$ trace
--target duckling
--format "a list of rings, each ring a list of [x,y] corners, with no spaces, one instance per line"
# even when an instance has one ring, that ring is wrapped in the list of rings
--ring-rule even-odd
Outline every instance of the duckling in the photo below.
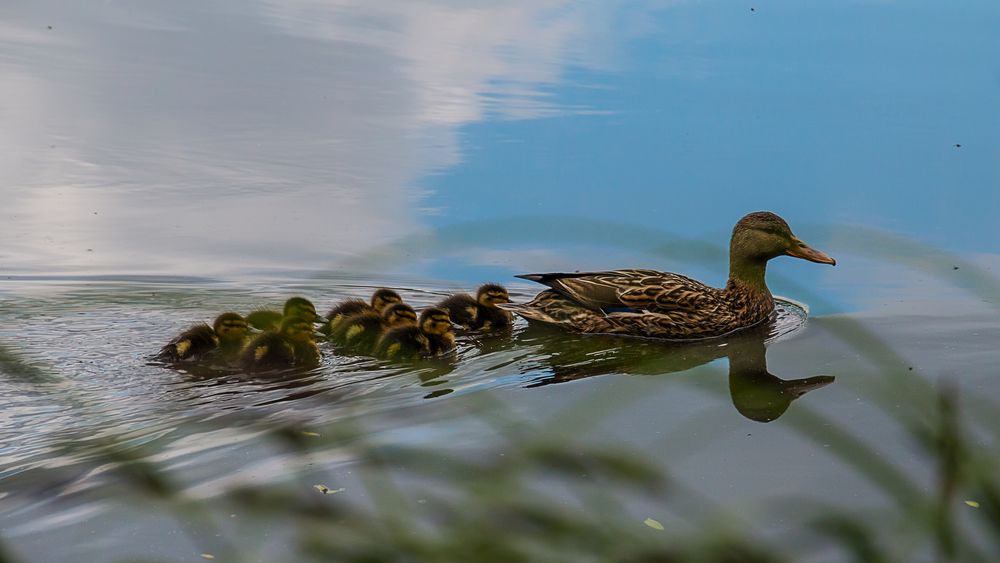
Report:
[[[430,355],[430,343],[428,338],[418,326],[402,326],[388,331],[381,337],[376,347],[374,355],[381,358],[392,360],[410,360],[425,356]]]
[[[373,293],[370,304],[358,299],[349,299],[340,303],[330,310],[327,316],[328,321],[321,330],[324,334],[331,335],[343,321],[350,317],[367,312],[374,312],[381,315],[387,307],[397,303],[402,303],[402,298],[395,291],[385,288],[380,288]]]
[[[456,324],[464,328],[475,330],[478,326],[478,320],[479,308],[476,299],[467,293],[460,293],[451,296],[437,303],[436,306],[445,309],[449,312],[450,319]]]
[[[384,288],[378,288],[373,294],[371,301],[371,305],[378,313],[383,313],[387,307],[397,303],[403,303],[401,296],[396,292],[390,289]]]
[[[451,331],[452,323],[446,309],[435,307],[427,309],[421,314],[419,325],[404,326],[391,329],[384,334],[376,346],[376,355],[383,358],[393,360],[404,360],[445,353],[455,347],[454,335]]]
[[[342,345],[358,353],[366,354],[372,351],[385,331],[397,327],[417,324],[417,315],[411,306],[401,303],[396,303],[384,309],[384,312],[380,315],[374,311],[365,312],[351,317],[341,322],[331,335],[332,339]]]
[[[287,317],[299,317],[311,322],[322,322],[326,320],[317,314],[314,305],[307,299],[297,296],[289,299],[285,302],[282,314],[276,311],[263,309],[251,312],[246,317],[247,322],[252,326],[260,330],[277,331],[283,319]]]
[[[455,337],[453,331],[453,324],[447,309],[439,307],[433,307],[424,310],[421,315],[419,325],[422,331],[428,337],[430,355],[440,355],[449,352],[455,348]]]
[[[385,308],[382,316],[386,323],[388,329],[404,326],[417,326],[418,322],[418,318],[415,310],[410,306],[404,303],[396,303]]]
[[[350,317],[367,312],[375,311],[370,305],[361,299],[348,299],[338,304],[328,312],[326,318],[329,320],[321,327],[320,331],[328,336],[345,320]]]
[[[314,328],[312,322],[302,317],[284,317],[277,331],[268,331],[258,336],[246,346],[240,358],[241,365],[247,372],[255,372],[294,367],[314,367],[320,363],[320,353],[314,341]]]
[[[202,323],[191,327],[162,348],[158,354],[156,359],[167,362],[184,362],[204,360],[210,354],[220,354],[225,358],[232,358],[241,350],[246,341],[248,334],[247,322],[239,313],[228,312],[220,315],[214,321],[212,326]]]
[[[508,292],[502,285],[490,283],[481,286],[478,290],[475,298],[467,294],[456,294],[440,302],[437,306],[447,309],[453,322],[468,329],[487,331],[506,328],[511,326],[513,318],[512,314],[498,307],[497,303],[511,303]]]

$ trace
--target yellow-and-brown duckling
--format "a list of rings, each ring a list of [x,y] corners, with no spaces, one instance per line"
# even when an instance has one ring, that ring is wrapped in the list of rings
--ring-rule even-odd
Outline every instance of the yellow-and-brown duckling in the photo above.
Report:
[[[487,331],[507,328],[511,326],[513,318],[511,313],[498,307],[498,303],[511,303],[508,292],[501,284],[488,283],[481,286],[478,290],[475,298],[464,293],[451,296],[440,302],[435,306],[448,309],[452,322],[467,329]]]
[[[383,334],[390,329],[405,326],[417,326],[417,315],[413,308],[403,303],[395,303],[385,308],[381,315],[373,310],[352,316],[340,322],[331,334],[331,339],[338,344],[356,353],[368,354],[373,351]]]
[[[248,336],[248,323],[239,313],[227,312],[218,316],[211,327],[204,323],[193,326],[175,338],[160,350],[156,359],[166,362],[187,362],[200,361],[210,357],[219,357],[223,360],[235,358],[246,343]]]
[[[730,246],[730,274],[725,288],[714,288],[679,274],[637,269],[598,272],[530,274],[516,277],[539,282],[552,288],[542,292],[527,304],[506,307],[530,321],[537,321],[584,333],[604,333],[679,340],[715,337],[761,323],[770,317],[774,309],[774,301],[765,281],[766,264],[770,259],[784,255],[835,266],[835,259],[797,239],[784,219],[770,212],[755,212],[745,216],[734,226]]]
[[[314,367],[320,364],[321,358],[319,350],[314,340],[314,327],[312,322],[303,317],[284,317],[277,331],[267,331],[253,339],[243,351],[240,357],[240,364],[247,372],[256,372],[297,367]]]
[[[318,315],[312,302],[305,298],[297,296],[288,299],[284,304],[282,312],[264,309],[251,312],[246,317],[247,322],[256,329],[267,331],[277,331],[284,319],[290,317],[301,318],[310,322],[326,322],[323,318]]]
[[[340,303],[330,310],[326,317],[328,320],[321,329],[324,334],[331,335],[345,319],[367,312],[374,312],[380,315],[391,305],[403,302],[399,294],[389,288],[379,288],[373,294],[369,304],[360,299],[349,299]]]
[[[427,356],[440,355],[449,352],[455,348],[455,337],[452,330],[453,326],[447,309],[439,307],[433,307],[424,310],[420,316],[419,325],[403,326],[388,330],[381,338],[376,347],[376,355],[383,358],[393,360],[404,360]]]

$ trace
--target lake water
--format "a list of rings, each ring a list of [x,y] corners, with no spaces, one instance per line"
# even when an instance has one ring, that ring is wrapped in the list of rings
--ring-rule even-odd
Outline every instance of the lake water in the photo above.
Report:
[[[513,454],[520,442],[503,442],[513,428],[530,428],[557,443],[637,452],[686,493],[676,503],[630,498],[613,524],[655,535],[645,517],[664,524],[663,539],[712,526],[801,560],[847,560],[841,545],[800,531],[807,501],[849,512],[905,560],[931,560],[932,543],[909,528],[907,496],[935,496],[940,468],[909,424],[933,420],[934,389],[956,389],[975,451],[996,455],[1000,316],[1000,6],[995,2],[602,2],[321,1],[106,2],[96,5],[38,0],[0,5],[0,496],[0,539],[17,560],[115,560],[133,557],[199,560],[199,554],[240,553],[244,560],[270,560],[297,544],[293,525],[242,526],[238,511],[214,529],[135,492],[104,455],[107,443],[121,444],[168,473],[184,496],[210,503],[245,487],[325,483],[351,502],[378,507],[353,444],[446,449],[461,457]],[[769,265],[771,291],[786,298],[777,327],[735,339],[685,346],[603,337],[581,338],[518,326],[510,338],[463,339],[456,358],[407,368],[327,352],[320,369],[280,380],[184,373],[148,363],[148,356],[191,323],[305,294],[324,311],[338,300],[389,285],[419,307],[488,280],[507,284],[515,301],[529,300],[540,287],[513,278],[514,273],[642,267],[677,271],[718,286],[725,282],[729,231],[741,215],[764,208],[782,214],[800,237],[838,259],[836,268],[781,257]],[[997,550],[982,489],[950,489],[961,560]],[[280,427],[321,435],[307,456],[291,455],[271,438]],[[572,494],[542,477],[534,482],[572,513]],[[418,498],[425,486],[401,464],[393,468]],[[346,423],[353,437],[325,440]]]

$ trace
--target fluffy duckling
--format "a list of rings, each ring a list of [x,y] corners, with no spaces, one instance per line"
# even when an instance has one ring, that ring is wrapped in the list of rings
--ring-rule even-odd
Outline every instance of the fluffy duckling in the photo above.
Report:
[[[391,360],[402,360],[446,353],[455,348],[455,339],[452,330],[452,323],[447,310],[439,307],[433,307],[425,310],[420,317],[419,325],[397,327],[386,332],[379,341],[376,348],[376,355]]]
[[[370,304],[358,299],[349,299],[342,302],[329,311],[327,317],[328,321],[320,331],[330,336],[345,319],[367,312],[374,312],[381,315],[386,308],[394,304],[402,303],[402,298],[395,291],[385,288],[380,288],[373,293]]]
[[[320,331],[328,336],[332,334],[342,322],[348,318],[361,314],[374,311],[371,305],[360,299],[349,299],[339,303],[329,311],[326,317],[329,320],[321,327]]]
[[[503,329],[511,326],[513,317],[511,313],[498,307],[497,303],[511,303],[508,292],[502,285],[490,283],[481,286],[478,290],[475,298],[467,294],[456,294],[440,302],[437,306],[442,308],[447,309],[453,322],[468,329],[486,331]]]
[[[256,310],[247,315],[246,320],[252,326],[260,330],[274,331],[278,330],[283,319],[289,317],[297,317],[312,322],[323,322],[324,320],[318,315],[314,306],[308,299],[296,296],[286,300],[281,313],[271,310]]]
[[[398,303],[402,303],[403,301],[400,295],[396,292],[390,289],[384,288],[380,288],[375,291],[371,299],[371,305],[377,312],[382,313],[390,306]]]
[[[314,341],[314,328],[312,322],[302,317],[286,317],[282,321],[277,331],[268,331],[258,336],[247,345],[240,358],[241,365],[247,372],[255,372],[294,367],[314,367],[320,363],[320,353]]]
[[[418,326],[404,326],[387,331],[380,339],[376,347],[375,356],[391,360],[411,360],[430,354],[430,343],[428,338]]]
[[[385,308],[384,312],[380,315],[374,311],[365,312],[351,317],[341,322],[331,334],[332,339],[342,345],[356,352],[366,354],[374,350],[381,337],[386,330],[404,326],[415,326],[417,322],[417,315],[413,308],[403,303],[396,303]]]
[[[429,340],[429,351],[431,355],[438,355],[446,353],[454,349],[456,345],[453,330],[453,324],[446,308],[433,307],[424,310],[420,318],[420,328]]]
[[[204,359],[210,354],[220,354],[225,358],[233,358],[239,353],[246,341],[248,334],[248,327],[247,322],[239,313],[227,312],[217,317],[211,326],[204,323],[192,326],[161,349],[157,356],[159,360],[169,362],[177,362],[196,361]]]

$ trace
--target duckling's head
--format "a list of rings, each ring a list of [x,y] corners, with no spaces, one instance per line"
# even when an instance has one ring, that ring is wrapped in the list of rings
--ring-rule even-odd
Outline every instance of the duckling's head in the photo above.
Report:
[[[389,306],[398,303],[402,303],[402,299],[399,294],[392,290],[385,288],[380,288],[374,292],[371,300],[371,304],[374,309],[381,314]]]
[[[383,318],[389,326],[393,328],[403,326],[416,326],[418,321],[416,311],[411,307],[403,303],[397,303],[387,307],[383,313]]]
[[[452,323],[449,313],[445,308],[433,307],[424,310],[421,315],[419,325],[421,330],[425,333],[430,334],[443,335],[452,332]]]
[[[481,305],[489,307],[495,307],[499,303],[511,303],[507,289],[498,284],[489,283],[481,286],[477,292],[477,302]]]
[[[837,261],[820,251],[812,248],[795,236],[785,220],[772,212],[754,212],[743,217],[735,226],[732,233],[730,254],[731,262],[753,262],[762,263],[777,256],[786,255],[819,263],[835,265]]]
[[[282,321],[280,328],[280,333],[292,340],[298,342],[312,342],[314,338],[314,327],[312,322],[302,317],[285,317]]]
[[[323,319],[317,313],[314,305],[309,300],[302,297],[292,297],[285,302],[283,312],[283,317],[295,317],[303,319],[309,322],[318,322]]]
[[[248,323],[240,314],[232,312],[228,312],[220,315],[216,318],[213,324],[213,329],[222,341],[233,342],[241,341],[246,338],[248,331]]]

